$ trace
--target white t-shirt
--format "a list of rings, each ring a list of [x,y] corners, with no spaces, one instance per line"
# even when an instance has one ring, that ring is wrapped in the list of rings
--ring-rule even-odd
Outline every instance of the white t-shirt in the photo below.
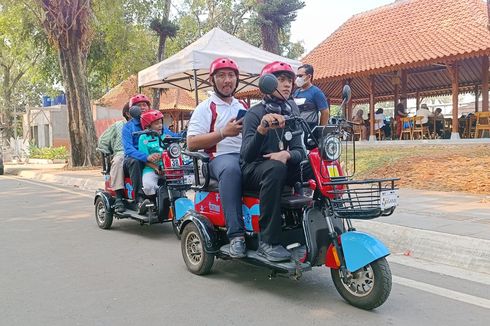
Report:
[[[199,104],[195,109],[190,119],[187,134],[189,136],[194,136],[208,133],[212,131],[217,131],[225,127],[228,122],[233,118],[236,118],[239,110],[246,109],[241,102],[234,98],[231,104],[225,102],[213,93],[210,97]],[[207,150],[211,155],[215,156],[232,153],[239,153],[240,151],[242,140],[241,132],[238,136],[231,137],[227,137],[219,142],[215,147]],[[213,121],[213,107],[215,107],[216,114],[214,124]]]
[[[421,116],[424,118],[421,121],[422,124],[426,124],[428,122],[428,118],[435,116],[429,110],[422,108],[421,108],[416,112],[416,116]]]
[[[377,130],[381,128],[385,125],[384,121],[386,118],[384,114],[382,113],[376,113],[375,116],[375,130]]]

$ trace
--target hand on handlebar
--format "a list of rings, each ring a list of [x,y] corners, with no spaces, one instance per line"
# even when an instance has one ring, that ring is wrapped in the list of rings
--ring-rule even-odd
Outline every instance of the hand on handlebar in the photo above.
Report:
[[[266,134],[267,133],[269,129],[284,128],[285,126],[285,121],[286,121],[284,116],[279,114],[270,113],[263,116],[259,126],[257,129],[258,132],[262,134]]]

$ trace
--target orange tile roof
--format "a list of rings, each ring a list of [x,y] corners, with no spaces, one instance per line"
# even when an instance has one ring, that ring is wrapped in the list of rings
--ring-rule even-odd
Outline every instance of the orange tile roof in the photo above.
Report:
[[[116,108],[122,108],[129,98],[138,92],[137,81],[136,75],[133,75],[113,88],[102,97],[94,102],[98,105]],[[160,100],[160,109],[162,110],[175,109],[192,110],[196,107],[195,93],[186,91],[181,89],[168,89],[162,93]],[[201,101],[207,97],[206,93],[199,91],[199,100]],[[144,93],[151,98],[152,93],[150,89],[145,89]]]
[[[411,68],[454,59],[460,59],[490,54],[490,32],[487,27],[488,17],[486,3],[482,0],[398,0],[390,4],[353,16],[342,25],[324,41],[304,57],[302,61],[313,65],[315,69],[315,79],[337,79],[396,70],[403,68]]]

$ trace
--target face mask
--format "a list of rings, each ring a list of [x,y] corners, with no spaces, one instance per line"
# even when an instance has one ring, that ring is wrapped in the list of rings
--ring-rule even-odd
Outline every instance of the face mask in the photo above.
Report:
[[[298,87],[302,87],[305,83],[304,77],[297,77],[295,81],[295,83]]]

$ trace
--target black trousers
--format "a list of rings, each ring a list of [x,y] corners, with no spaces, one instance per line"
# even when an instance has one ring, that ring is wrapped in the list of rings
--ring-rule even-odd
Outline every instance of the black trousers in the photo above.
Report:
[[[125,171],[129,174],[132,184],[133,189],[134,191],[135,199],[143,197],[142,186],[142,171],[144,167],[144,163],[139,160],[129,157],[125,157],[124,162],[124,167]]]
[[[242,167],[242,175],[244,188],[248,190],[258,190],[260,193],[259,197],[260,201],[260,217],[259,221],[260,229],[260,240],[266,243],[275,245],[280,243],[281,228],[282,222],[280,201],[281,203],[282,190],[285,185],[294,186],[295,182],[300,181],[300,165],[287,165],[275,160],[266,160],[247,164]]]

